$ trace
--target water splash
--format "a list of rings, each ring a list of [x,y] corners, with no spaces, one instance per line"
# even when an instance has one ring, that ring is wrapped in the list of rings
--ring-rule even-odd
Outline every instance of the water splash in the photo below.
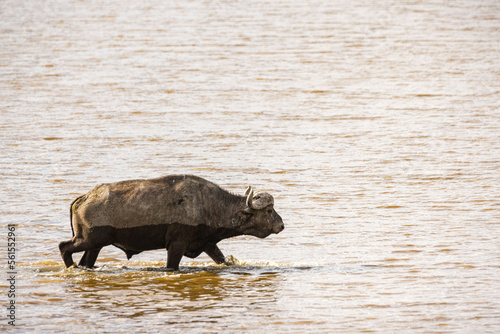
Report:
[[[230,255],[226,257],[226,258],[225,266],[230,266],[251,267],[257,268],[262,267],[285,267],[290,265],[275,262],[265,261],[242,260]]]

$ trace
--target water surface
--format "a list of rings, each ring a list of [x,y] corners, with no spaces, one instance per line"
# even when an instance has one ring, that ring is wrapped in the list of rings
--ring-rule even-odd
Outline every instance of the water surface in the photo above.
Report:
[[[246,332],[328,333],[393,332],[430,333],[497,333],[500,329],[500,61],[500,3],[496,1],[304,1],[191,1],[187,2],[137,1],[6,1],[0,4],[0,210],[1,224],[17,224],[16,330],[20,332],[75,333],[87,332],[196,333]],[[103,182],[155,177],[175,173],[197,174],[241,195],[248,185],[272,194],[287,229],[264,240],[244,236],[219,243],[222,252],[235,258],[233,266],[217,266],[204,255],[193,261],[184,257],[179,273],[164,270],[165,251],[144,252],[128,261],[122,251],[109,246],[102,251],[95,270],[64,269],[56,244],[70,238],[69,202]],[[7,269],[3,270],[2,305],[7,306]],[[3,312],[1,328],[12,331]],[[3,269],[7,267],[7,254],[0,256]]]

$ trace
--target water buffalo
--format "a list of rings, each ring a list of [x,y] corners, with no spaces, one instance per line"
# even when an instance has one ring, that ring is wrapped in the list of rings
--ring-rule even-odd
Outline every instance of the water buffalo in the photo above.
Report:
[[[249,235],[264,238],[273,233],[280,233],[285,228],[282,219],[274,209],[274,199],[269,193],[254,193],[250,186],[243,197],[224,190],[215,184],[197,176],[187,175],[172,175],[154,179],[142,180],[132,180],[98,185],[89,192],[76,198],[70,206],[70,217],[73,236],[72,240],[60,242],[59,248],[66,267],[74,265],[72,253],[85,251],[78,265],[92,268],[103,246],[113,245],[123,250],[129,259],[142,251],[165,248],[167,252],[167,268],[178,270],[182,256],[194,258],[204,252],[218,264],[225,263],[225,257],[217,246],[218,241],[240,235]]]

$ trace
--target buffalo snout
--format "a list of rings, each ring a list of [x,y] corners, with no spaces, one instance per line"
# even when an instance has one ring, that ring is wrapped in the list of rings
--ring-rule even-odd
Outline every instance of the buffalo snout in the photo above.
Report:
[[[284,230],[284,223],[282,222],[278,224],[275,227],[273,232],[276,234],[277,234]]]
[[[274,220],[275,222],[273,225],[273,233],[277,234],[284,230],[284,224],[280,215],[275,212],[275,216]]]

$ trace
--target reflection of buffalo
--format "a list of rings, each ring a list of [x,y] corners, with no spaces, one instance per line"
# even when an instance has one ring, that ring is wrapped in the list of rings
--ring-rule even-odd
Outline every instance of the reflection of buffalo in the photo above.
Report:
[[[100,316],[117,321],[123,317],[139,319],[143,322],[145,315],[149,326],[160,326],[165,323],[173,326],[171,332],[176,332],[175,324],[184,324],[183,332],[190,328],[199,329],[200,323],[192,322],[193,318],[204,319],[213,326],[218,326],[213,321],[224,324],[241,320],[238,316],[245,314],[244,320],[248,320],[247,316],[255,317],[255,322],[262,320],[263,312],[273,316],[279,314],[282,306],[275,302],[279,299],[278,290],[288,269],[273,268],[274,273],[261,272],[264,268],[235,267],[231,268],[203,267],[184,267],[181,275],[170,275],[163,270],[152,267],[137,267],[126,269],[119,266],[108,268],[104,271],[98,271],[82,280],[70,273],[65,277],[73,283],[64,287],[69,294],[80,296],[73,316],[82,320],[88,312],[100,312]],[[103,327],[103,322],[92,324],[98,329]],[[147,282],[147,293],[144,293],[144,282]]]
[[[143,251],[164,248],[168,250],[167,268],[177,269],[183,255],[194,258],[204,252],[217,263],[224,263],[225,257],[216,245],[220,240],[240,235],[252,235],[263,239],[272,233],[279,233],[285,228],[281,218],[273,208],[274,200],[269,193],[259,193],[254,196],[253,190],[250,186],[243,197],[229,193],[213,183],[199,177],[188,175],[173,175],[149,180],[135,180],[99,185],[89,192],[75,199],[70,208],[70,215],[73,237],[70,241],[60,242],[59,247],[66,267],[73,265],[72,253],[85,251],[79,265],[92,268],[102,247],[112,244],[125,252],[128,259]]]

